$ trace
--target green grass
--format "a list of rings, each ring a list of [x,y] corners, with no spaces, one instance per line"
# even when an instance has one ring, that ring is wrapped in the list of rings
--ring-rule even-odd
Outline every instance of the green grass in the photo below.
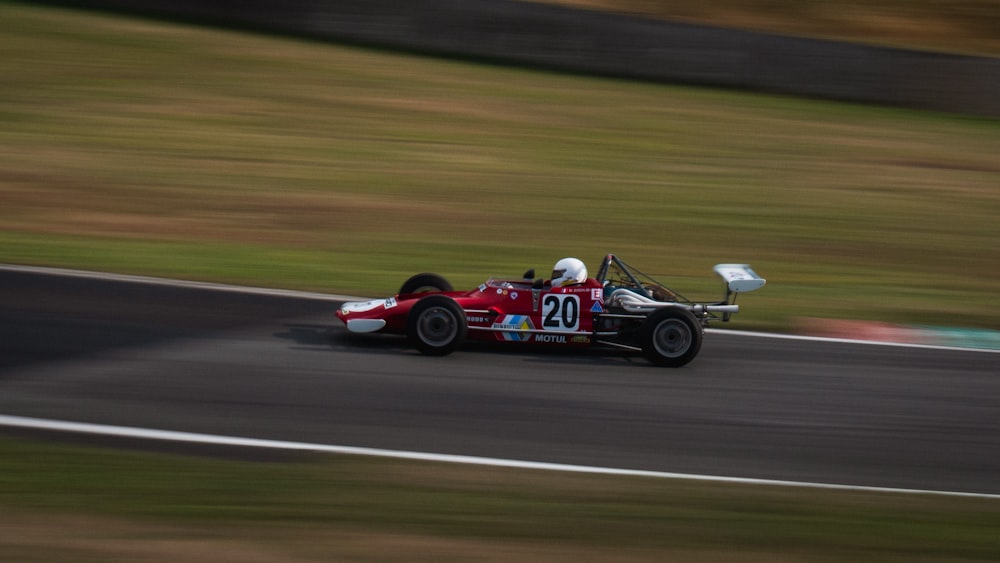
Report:
[[[710,270],[718,262],[750,261],[770,285],[740,301],[745,306],[734,327],[786,330],[801,316],[867,319],[933,325],[996,327],[1000,304],[993,298],[1000,273],[1000,191],[1000,122],[947,115],[545,73],[2,2],[4,73],[0,102],[0,262],[49,265],[368,295],[392,294],[413,272],[435,271],[469,288],[491,275],[518,275],[530,266],[543,271],[562,256],[577,255],[594,267],[606,252],[615,252],[641,269],[662,276],[692,298],[715,298],[721,289]]]
[[[4,522],[61,522],[70,514],[86,523],[82,527],[32,540],[28,533],[6,535],[0,525],[0,553],[24,553],[28,560],[49,560],[94,554],[78,545],[77,535],[88,534],[110,558],[128,542],[141,540],[164,561],[181,556],[171,544],[195,537],[205,545],[272,555],[274,560],[326,560],[330,558],[395,559],[595,559],[773,560],[970,561],[995,559],[999,548],[1000,505],[994,500],[715,484],[652,478],[624,478],[398,461],[367,457],[303,455],[288,460],[252,462],[102,449],[0,438],[0,505]]]

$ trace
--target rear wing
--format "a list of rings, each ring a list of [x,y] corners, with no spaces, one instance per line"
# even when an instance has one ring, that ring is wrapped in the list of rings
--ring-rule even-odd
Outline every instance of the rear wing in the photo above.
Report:
[[[748,264],[719,264],[714,267],[714,271],[725,281],[727,289],[727,295],[731,293],[743,293],[757,290],[765,285],[766,280],[757,275]]]

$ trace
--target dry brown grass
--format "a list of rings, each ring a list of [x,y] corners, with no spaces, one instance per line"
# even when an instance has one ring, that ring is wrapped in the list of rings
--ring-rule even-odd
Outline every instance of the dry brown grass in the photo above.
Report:
[[[245,563],[281,563],[335,561],[397,561],[420,562],[461,561],[493,562],[514,561],[580,562],[599,561],[639,562],[665,559],[698,562],[732,561],[735,556],[746,563],[795,561],[802,560],[799,554],[735,552],[726,547],[695,549],[687,546],[674,549],[591,545],[563,541],[516,538],[466,538],[403,532],[381,532],[349,525],[314,525],[274,526],[232,525],[214,526],[171,524],[155,521],[66,513],[42,513],[5,508],[0,515],[0,554],[6,560],[24,563],[60,561],[135,561],[172,563],[179,561],[229,561]]]
[[[797,2],[786,0],[723,0],[711,2],[694,2],[683,0],[528,0],[544,3],[630,14],[710,25],[900,47],[936,50],[995,56],[1000,54],[1000,4],[992,0],[964,0],[945,2],[926,0],[882,0],[878,1],[848,0],[836,2]]]
[[[994,280],[1000,275],[1000,254],[996,252],[1000,136],[995,121],[536,72],[52,9],[0,3],[7,28],[0,45],[7,53],[0,112],[0,260],[5,261],[370,295],[392,292],[415,271],[438,271],[459,287],[473,287],[489,275],[515,275],[572,253],[590,262],[613,251],[693,297],[717,295],[710,267],[721,261],[751,261],[772,284],[746,301],[754,312],[738,319],[742,328],[788,328],[791,316],[867,318],[898,322],[995,326]]]

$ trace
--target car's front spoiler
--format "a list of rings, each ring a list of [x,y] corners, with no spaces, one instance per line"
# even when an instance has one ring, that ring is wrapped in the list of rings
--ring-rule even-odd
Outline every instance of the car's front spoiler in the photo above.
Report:
[[[381,319],[350,319],[346,321],[347,329],[353,333],[366,333],[377,332],[386,326],[386,321]]]

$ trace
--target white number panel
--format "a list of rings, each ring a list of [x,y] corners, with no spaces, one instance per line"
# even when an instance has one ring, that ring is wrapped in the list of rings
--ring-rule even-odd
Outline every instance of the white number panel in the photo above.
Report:
[[[580,297],[575,294],[548,294],[543,297],[542,304],[542,326],[543,330],[574,331],[579,330],[580,316]]]

